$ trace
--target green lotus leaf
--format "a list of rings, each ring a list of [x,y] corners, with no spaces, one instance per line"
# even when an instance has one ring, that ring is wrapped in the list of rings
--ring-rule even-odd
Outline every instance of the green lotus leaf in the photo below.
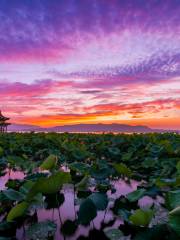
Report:
[[[179,176],[180,174],[180,161],[179,161],[176,166],[178,174]]]
[[[4,190],[3,193],[9,200],[16,201],[20,201],[24,200],[25,196],[25,195],[20,192],[17,191],[13,189],[7,189],[9,190]]]
[[[120,240],[120,238],[124,236],[122,232],[118,229],[107,229],[109,230],[104,230],[105,235],[111,240]]]
[[[54,222],[47,220],[46,221],[37,223],[34,224],[29,227],[26,232],[28,239],[35,240],[44,240],[51,239],[55,234],[57,226]]]
[[[133,239],[134,240],[161,240],[168,239],[169,235],[168,237],[169,232],[168,234],[168,229],[166,224],[160,224],[162,225],[158,225],[151,227],[153,228],[145,228],[145,230],[143,231],[139,231]],[[177,239],[171,238],[169,238],[175,240]],[[166,238],[164,237],[167,236]]]
[[[69,173],[65,172],[58,172],[54,174],[47,178],[42,178],[37,180],[37,181],[32,187],[29,192],[27,196],[27,200],[29,201],[38,193],[47,194],[51,194],[55,193],[59,191],[63,185],[64,184],[68,183],[71,181],[71,177]]]
[[[180,206],[178,206],[178,207],[172,210],[169,214],[169,224],[170,226],[178,235],[180,238]]]
[[[168,179],[166,178],[162,179],[158,178],[155,183],[157,187],[161,188],[166,187],[171,187],[175,186],[176,182],[176,178],[172,178]]]
[[[169,210],[171,210],[179,206],[180,206],[180,190],[175,190],[173,191],[169,191],[166,196],[166,204]]]
[[[88,174],[89,170],[89,165],[82,162],[74,162],[70,164],[69,163],[69,168],[73,170],[82,174]]]
[[[142,188],[140,189],[139,189],[128,194],[126,197],[130,202],[134,202],[138,200],[144,196],[146,191],[146,190]]]
[[[57,161],[57,156],[56,156],[52,154],[48,156],[40,166],[41,169],[44,170],[49,170],[53,169],[56,165]]]
[[[127,161],[131,159],[133,154],[133,152],[126,152],[128,153],[124,153],[122,156],[122,160],[124,161]]]
[[[151,210],[145,210],[139,209],[135,211],[129,218],[129,219],[134,225],[139,226],[148,226],[153,216],[154,212]]]
[[[116,163],[114,164],[113,165],[113,166],[117,172],[118,173],[121,175],[128,176],[126,177],[131,177],[132,176],[132,172],[125,164],[121,163]]]
[[[78,214],[78,220],[80,224],[84,225],[88,225],[92,219],[93,220],[97,215],[97,210],[95,205],[91,199],[88,198],[82,202],[80,206],[80,208]]]
[[[108,148],[109,153],[113,155],[118,156],[120,153],[120,149],[116,147],[112,147]]]
[[[123,220],[128,222],[129,220],[130,215],[131,215],[130,211],[129,211],[125,209],[119,209],[117,213],[119,217]]]
[[[75,185],[77,190],[80,191],[88,190],[86,189],[88,188],[89,176],[87,175],[85,175],[81,181]]]
[[[47,204],[46,209],[58,208],[64,203],[65,199],[64,195],[65,194],[61,193],[57,192],[59,193],[49,194],[45,195],[45,203]]]
[[[105,210],[107,207],[108,203],[108,199],[106,194],[102,193],[93,193],[87,198],[91,199],[95,206],[96,206],[97,210]]]
[[[90,172],[91,176],[97,180],[103,180],[109,177],[112,173],[111,169],[107,166],[105,167],[104,167],[97,169],[92,168]]]
[[[32,187],[34,184],[34,182],[32,181],[26,181],[19,189],[19,190],[22,194],[27,195],[29,191]]]
[[[74,234],[76,231],[78,227],[78,225],[76,221],[68,220],[66,220],[63,224],[61,228],[61,232],[66,236],[70,236]]]
[[[4,153],[4,151],[2,147],[0,145],[0,157],[2,157]]]
[[[8,222],[10,222],[19,217],[23,216],[27,210],[29,206],[29,203],[25,201],[22,202],[18,204],[14,207],[12,208],[8,214],[7,219]]]

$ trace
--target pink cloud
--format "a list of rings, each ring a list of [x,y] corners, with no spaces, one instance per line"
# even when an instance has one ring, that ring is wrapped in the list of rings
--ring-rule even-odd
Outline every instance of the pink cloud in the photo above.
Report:
[[[50,79],[46,79],[44,80],[38,80],[31,84],[29,84],[18,82],[10,83],[12,82],[2,82],[1,80],[0,89],[0,96],[3,97],[30,97],[43,96],[54,91],[58,88],[58,89],[61,88],[72,85],[70,81],[64,82],[60,82],[54,81]]]

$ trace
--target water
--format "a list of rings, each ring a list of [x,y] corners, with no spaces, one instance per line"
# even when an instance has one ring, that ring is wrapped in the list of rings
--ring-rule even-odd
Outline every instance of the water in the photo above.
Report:
[[[110,200],[106,211],[98,211],[97,217],[93,221],[90,225],[86,227],[81,225],[79,225],[76,231],[73,236],[64,237],[60,230],[61,226],[61,222],[63,223],[67,220],[75,220],[78,212],[79,206],[74,206],[74,190],[73,185],[67,185],[63,188],[62,193],[64,194],[65,200],[59,209],[52,209],[48,210],[44,209],[39,209],[37,212],[37,218],[39,222],[46,220],[53,220],[57,225],[57,229],[55,237],[56,240],[73,240],[78,239],[79,236],[88,236],[90,231],[95,227],[96,229],[100,230],[102,222],[108,223],[109,221],[114,219],[114,222],[111,228],[118,228],[120,224],[123,224],[123,221],[115,216],[111,210],[111,208],[115,199],[127,194],[137,189],[140,184],[139,182],[132,180],[128,183],[120,179],[121,180],[112,181],[112,183],[117,192],[111,194],[111,191],[108,191],[107,194]],[[11,170],[10,173],[8,170],[4,177],[0,177],[0,189],[3,190],[7,187],[5,187],[6,182],[10,179],[22,179],[26,176],[23,172],[19,171],[15,171]],[[139,206],[143,207],[146,206],[151,206],[155,202],[158,204],[164,200],[160,199],[154,200],[149,197],[144,197],[139,200]],[[16,236],[18,240],[26,239],[22,228],[18,230]],[[27,226],[24,227],[27,228]]]
[[[5,186],[6,182],[10,179],[14,180],[17,179],[21,180],[21,179],[23,180],[25,176],[25,174],[21,171],[17,171],[6,169],[6,174],[4,176],[0,177],[0,190],[4,190],[6,188]]]

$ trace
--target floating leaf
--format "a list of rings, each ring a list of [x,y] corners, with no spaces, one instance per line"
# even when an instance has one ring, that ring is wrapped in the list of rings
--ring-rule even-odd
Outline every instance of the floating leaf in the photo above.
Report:
[[[21,186],[22,181],[18,179],[14,179],[13,181],[13,179],[9,179],[6,183],[6,185],[5,183],[6,188],[10,188],[15,190],[19,189],[20,184]]]
[[[114,166],[114,167],[116,171],[120,174],[125,176],[130,177],[132,176],[132,172],[125,164],[121,163],[117,163],[112,165]]]
[[[179,161],[176,166],[178,174],[180,175],[180,161]]]
[[[44,240],[49,239],[49,238],[54,236],[56,231],[57,226],[54,222],[47,220],[43,222],[36,223],[29,227],[26,232],[27,233],[27,237],[32,240]]]
[[[12,208],[8,214],[7,219],[8,222],[12,221],[17,218],[23,216],[27,210],[29,206],[29,203],[28,203],[24,201],[18,204],[14,207]]]
[[[145,158],[145,159],[142,164],[143,167],[148,169],[154,167],[157,163],[157,158],[156,157],[152,158],[153,157],[149,157]]]
[[[96,188],[99,192],[106,193],[109,189],[110,191],[111,187],[110,183],[100,183],[102,184],[97,184]],[[114,189],[113,190],[114,192]]]
[[[4,151],[2,147],[0,145],[0,157],[2,157],[4,153]]]
[[[128,222],[129,220],[130,215],[131,215],[130,211],[129,211],[125,209],[119,209],[118,212],[118,216],[123,220]]]
[[[142,188],[140,189],[139,189],[128,194],[126,197],[130,202],[134,202],[138,200],[143,197],[146,191],[146,190]]]
[[[77,197],[81,199],[83,198],[83,199],[88,197],[92,192],[89,190],[81,190],[77,192]]]
[[[176,183],[176,178],[170,179],[165,178],[167,179],[158,179],[160,178],[156,179],[156,183],[155,181],[156,186],[160,188],[167,187],[171,187],[175,185]]]
[[[170,191],[167,193],[166,200],[166,204],[170,210],[171,210],[179,206],[180,206],[180,190],[173,190],[175,191]]]
[[[179,206],[173,210],[169,213],[169,224],[171,227],[179,236],[180,238],[180,206]]]
[[[82,191],[87,190],[88,186],[89,178],[89,176],[85,175],[87,176],[84,176],[82,180],[78,183],[76,184],[76,188],[78,191]]]
[[[132,239],[134,240],[166,240],[164,239],[168,240],[169,239],[164,237],[166,236],[169,237],[168,235],[168,231],[167,226],[166,224],[162,224],[162,225],[153,226],[152,228],[145,228],[145,230],[144,231],[140,231],[136,234],[135,238]],[[170,238],[171,239],[175,240],[176,239]]]
[[[16,201],[20,201],[24,200],[25,196],[25,195],[20,192],[16,191],[12,189],[7,189],[9,190],[4,190],[3,193],[9,200]]]
[[[34,182],[30,181],[26,181],[19,189],[19,191],[23,194],[27,195],[29,191],[32,187],[34,184]]]
[[[43,172],[36,172],[34,173],[33,173],[25,177],[25,180],[32,181],[34,182],[35,181],[43,177],[48,177],[48,173],[46,172],[47,173]]]
[[[124,153],[122,156],[122,160],[124,161],[127,161],[131,159],[133,154],[133,152],[126,152],[128,153]]]
[[[154,198],[158,195],[161,195],[161,193],[160,189],[155,186],[151,186],[153,187],[146,188],[146,192],[145,195],[150,197]]]
[[[89,171],[89,165],[82,162],[74,162],[70,164],[69,163],[69,168],[73,170],[82,174],[87,174]]]
[[[101,167],[103,168],[96,169],[92,168],[90,172],[92,177],[96,179],[97,180],[103,180],[107,178],[111,175],[112,172],[110,168],[108,167]]]
[[[56,165],[57,161],[57,156],[56,156],[52,154],[48,156],[40,166],[41,169],[44,170],[49,170],[53,169]]]
[[[122,232],[118,229],[107,229],[109,230],[104,230],[105,235],[111,240],[120,240],[120,238],[124,236]]]
[[[123,196],[121,196],[115,200],[114,205],[112,209],[112,211],[116,214],[118,214],[119,209],[125,209],[129,211],[133,209],[137,209],[138,207],[138,203],[136,202],[131,202],[126,198]]]
[[[134,225],[139,226],[145,226],[149,225],[150,222],[153,216],[154,212],[151,210],[145,210],[139,209],[135,211],[129,218],[129,219]]]
[[[58,208],[64,203],[65,199],[64,195],[65,194],[61,193],[57,192],[59,193],[50,194],[46,195],[45,200],[45,201],[47,204],[46,210],[47,209]]]
[[[15,236],[16,232],[16,228],[17,228],[16,224],[13,222],[1,221],[0,224],[0,234],[1,238],[3,236],[10,237]]]
[[[98,211],[99,210],[105,210],[108,204],[108,199],[106,194],[102,193],[92,193],[88,198],[92,200]]]
[[[120,149],[116,147],[109,147],[108,150],[111,155],[113,155],[118,156],[120,153]]]
[[[77,222],[70,220],[66,220],[63,224],[61,228],[61,232],[66,236],[70,236],[73,235],[76,231],[78,227]]]
[[[33,186],[27,196],[27,199],[30,200],[38,193],[47,194],[51,194],[55,193],[59,191],[63,185],[64,184],[70,182],[71,178],[70,174],[65,172],[58,172],[54,174],[47,178],[42,178],[38,180],[37,181]]]
[[[91,199],[87,199],[85,200],[81,203],[80,208],[78,214],[78,219],[79,223],[81,223],[83,225],[88,225],[92,219],[93,220],[97,215],[97,212],[96,207]]]

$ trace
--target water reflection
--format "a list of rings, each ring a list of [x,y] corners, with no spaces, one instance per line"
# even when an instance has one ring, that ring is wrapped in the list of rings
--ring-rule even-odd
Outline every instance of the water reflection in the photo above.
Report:
[[[0,177],[0,190],[4,190],[6,188],[5,185],[7,181],[11,179],[12,180],[18,179],[19,180],[23,180],[25,176],[25,174],[21,171],[14,170],[10,169],[6,169],[5,174],[4,176]]]
[[[107,223],[112,220],[112,227],[119,227],[120,224],[124,224],[122,220],[114,215],[111,209],[114,203],[114,200],[118,198],[123,195],[125,195],[137,189],[137,188],[140,183],[136,181],[132,180],[128,183],[123,180],[117,180],[111,182],[116,190],[115,194],[110,191],[107,192],[109,199],[110,199],[106,211],[98,211],[97,217],[93,220],[89,226],[83,226],[79,225],[76,230],[73,236],[64,237],[60,230],[62,225],[66,220],[70,220],[75,221],[79,207],[78,205],[74,206],[74,189],[73,185],[68,184],[63,188],[62,193],[64,194],[65,200],[59,209],[53,209],[47,210],[43,208],[38,210],[37,213],[38,222],[46,220],[53,220],[57,225],[57,229],[55,239],[58,240],[64,239],[69,240],[73,240],[78,239],[79,236],[88,236],[90,231],[95,227],[97,229],[101,229],[102,222]],[[13,171],[7,172],[4,176],[0,178],[0,186],[1,190],[5,189],[6,182],[10,179],[23,179],[25,176],[23,172],[19,171]],[[139,205],[142,206],[148,205],[151,206],[155,200],[149,197],[145,197],[139,200]],[[23,229],[19,229],[16,236],[18,240],[24,239],[24,233]]]

